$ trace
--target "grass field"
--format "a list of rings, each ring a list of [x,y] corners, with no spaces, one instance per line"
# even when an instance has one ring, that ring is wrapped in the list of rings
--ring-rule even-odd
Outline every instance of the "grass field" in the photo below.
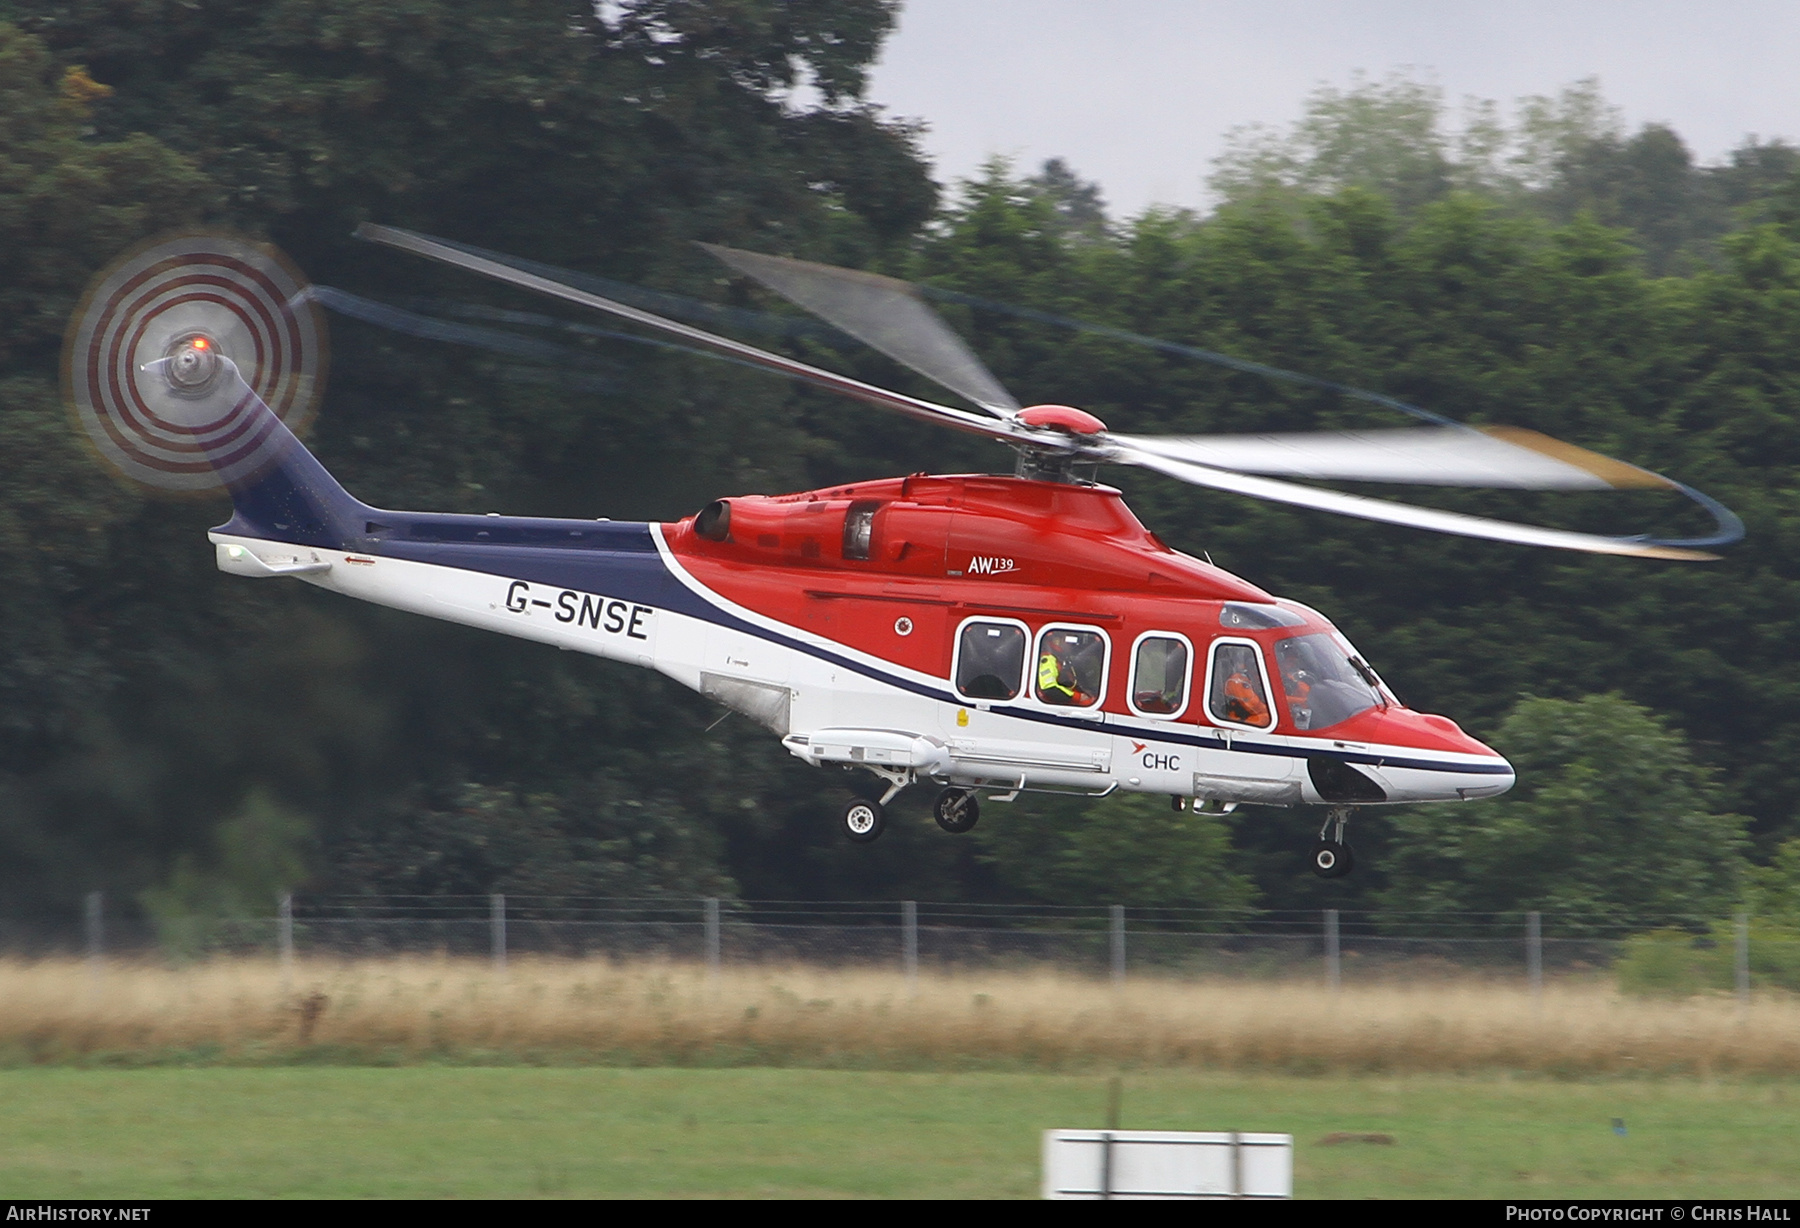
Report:
[[[519,961],[503,976],[481,961],[422,958],[302,963],[285,973],[271,960],[217,959],[177,969],[148,963],[0,962],[0,1197],[369,1196],[1035,1196],[1042,1130],[1103,1125],[1107,1079],[1124,1072],[1124,1127],[1284,1132],[1296,1136],[1296,1192],[1303,1197],[1800,1197],[1800,1002],[1765,994],[1744,1010],[1730,998],[1642,999],[1594,982],[1551,984],[1537,1000],[1516,985],[1464,980],[1346,986],[1137,978],[1124,987],[1047,970],[924,974],[911,989],[893,970],[728,966],[715,979],[691,964]],[[1319,1143],[1334,1132],[1391,1134],[1393,1145]]]
[[[1035,1197],[1041,1129],[1101,1125],[1106,1097],[1105,1076],[982,1072],[944,1074],[790,1069],[416,1068],[29,1069],[0,1072],[0,1197],[578,1197],[582,1196]],[[1302,1197],[1794,1197],[1800,1194],[1800,1136],[1792,1128],[1800,1081],[1614,1078],[1579,1081],[1494,1076],[1310,1077],[1158,1071],[1124,1076],[1124,1127],[1267,1130],[1296,1135],[1296,1194]],[[1393,1145],[1318,1145],[1335,1131],[1389,1133]]]
[[[218,959],[180,969],[125,963],[96,972],[78,962],[0,963],[0,1065],[543,1063],[1081,1071],[1129,1066],[1298,1073],[1532,1073],[1564,1077],[1607,1075],[1800,1076],[1800,1000],[1766,994],[1744,1011],[1729,996],[1663,1000],[1625,997],[1601,982],[1551,984],[1537,1001],[1520,986],[1471,980],[1347,986],[1336,994],[1316,984],[1137,978],[1124,987],[1053,971],[987,971],[920,976],[914,993],[894,971],[801,967],[728,967],[715,980],[694,965],[522,960],[501,977],[480,960],[403,959],[301,964],[287,977],[270,961]]]

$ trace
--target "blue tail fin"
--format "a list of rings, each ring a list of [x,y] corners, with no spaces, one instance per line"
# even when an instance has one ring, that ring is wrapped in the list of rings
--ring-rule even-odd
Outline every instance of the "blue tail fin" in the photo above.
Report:
[[[227,482],[235,508],[233,518],[213,531],[230,535],[350,551],[365,534],[367,517],[375,511],[350,495],[248,386],[238,379],[238,391],[247,399],[242,407],[250,423],[249,434],[262,436],[257,448],[261,458],[253,470]]]

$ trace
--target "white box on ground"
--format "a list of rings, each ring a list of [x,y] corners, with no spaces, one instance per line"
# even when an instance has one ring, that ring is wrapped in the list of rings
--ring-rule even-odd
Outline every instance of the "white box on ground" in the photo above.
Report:
[[[1046,1130],[1043,1142],[1043,1197],[1047,1199],[1176,1199],[1285,1198],[1292,1197],[1293,1136],[1284,1134],[1216,1132]]]

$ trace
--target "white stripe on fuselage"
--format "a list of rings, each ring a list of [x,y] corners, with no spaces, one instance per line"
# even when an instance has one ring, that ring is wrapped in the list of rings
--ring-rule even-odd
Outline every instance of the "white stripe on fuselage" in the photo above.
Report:
[[[1015,710],[954,698],[946,678],[916,671],[743,607],[709,588],[686,570],[653,524],[649,530],[667,572],[709,607],[754,629],[750,633],[694,616],[613,597],[440,564],[211,534],[213,543],[240,546],[272,562],[312,558],[331,563],[330,569],[297,577],[318,587],[388,607],[657,670],[697,691],[704,672],[787,689],[793,693],[792,731],[800,734],[827,727],[899,729],[968,744],[971,756],[1002,759],[1043,747],[1049,760],[1067,760],[1071,751],[1099,751],[1109,759],[1106,771],[1057,769],[1046,762],[1026,770],[1031,783],[1096,790],[1111,784],[1142,791],[1187,793],[1194,771],[1260,780],[1301,779],[1306,753],[1331,753],[1329,740],[1217,730],[1198,724],[1160,729],[1155,723],[1111,714],[1084,720],[1020,700]],[[1449,797],[1483,778],[1455,771],[1456,765],[1491,766],[1492,757],[1361,743],[1345,747],[1360,756],[1413,762],[1427,756],[1449,770],[1374,765],[1396,801]],[[1001,779],[1018,772],[995,763],[981,777]],[[1220,738],[1217,747],[1169,739]]]

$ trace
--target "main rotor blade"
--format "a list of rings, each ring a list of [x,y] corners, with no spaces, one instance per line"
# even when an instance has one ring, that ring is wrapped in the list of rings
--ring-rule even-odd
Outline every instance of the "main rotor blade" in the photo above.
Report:
[[[1248,475],[1166,457],[1143,449],[1120,437],[1113,437],[1117,448],[1112,460],[1137,465],[1192,484],[1276,502],[1450,534],[1528,545],[1597,553],[1695,561],[1715,560],[1717,555],[1640,539],[1611,537],[1526,525],[1367,498]]]
[[[1009,419],[1021,406],[965,344],[921,298],[916,286],[883,275],[701,243],[701,247],[737,271],[752,278],[907,367],[998,416]]]
[[[1523,428],[1447,426],[1374,431],[1226,436],[1111,436],[1117,442],[1164,458],[1233,471],[1309,478],[1525,489],[1613,489],[1674,487],[1668,478]]]
[[[1009,443],[1064,450],[1068,442],[1058,436],[897,393],[716,335],[508,265],[498,260],[415,232],[363,222],[355,232],[357,237],[437,260],[520,287],[588,307],[682,338],[690,343],[924,421],[928,421]]]

